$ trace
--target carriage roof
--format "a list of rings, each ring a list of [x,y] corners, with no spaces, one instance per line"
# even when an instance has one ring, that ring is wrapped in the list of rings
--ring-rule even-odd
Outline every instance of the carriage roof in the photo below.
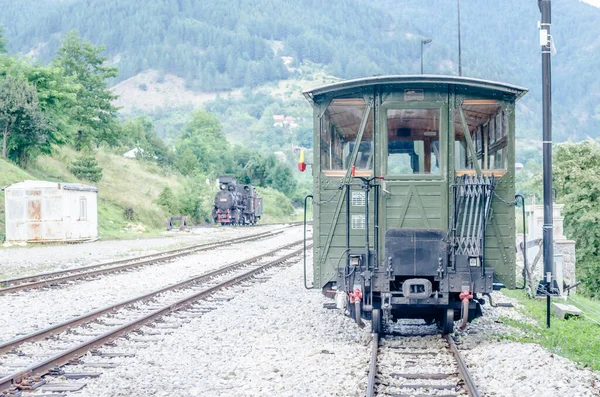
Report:
[[[312,104],[315,97],[326,94],[335,94],[349,89],[380,85],[386,86],[389,88],[396,86],[400,87],[408,84],[420,83],[433,85],[438,84],[449,84],[474,89],[500,92],[515,96],[515,100],[521,98],[528,90],[522,87],[510,84],[475,78],[453,76],[441,75],[387,75],[383,76],[375,76],[343,81],[314,88],[303,92],[304,95]]]

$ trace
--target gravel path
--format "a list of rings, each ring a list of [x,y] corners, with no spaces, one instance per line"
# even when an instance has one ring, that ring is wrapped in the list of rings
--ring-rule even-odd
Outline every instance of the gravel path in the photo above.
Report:
[[[165,232],[165,237],[133,240],[111,240],[80,244],[69,244],[48,246],[30,245],[26,247],[0,249],[0,278],[6,278],[46,271],[64,269],[98,263],[128,257],[144,255],[166,250],[174,249],[190,245],[217,241],[236,237],[259,233],[270,230],[281,228],[281,224],[274,226],[260,226],[244,228],[217,227],[213,228],[196,228],[189,232]]]
[[[133,395],[170,396],[303,396],[364,396],[364,370],[368,363],[369,331],[357,329],[352,321],[337,311],[323,309],[322,304],[329,301],[317,290],[306,291],[303,286],[302,261],[287,269],[269,271],[274,277],[263,283],[256,284],[215,310],[191,321],[155,344],[137,352],[135,357],[127,360],[116,369],[107,370],[99,379],[91,380],[84,389],[72,396],[129,396]],[[115,350],[130,351],[126,341],[118,341]],[[228,293],[234,296],[235,288]]]
[[[482,395],[498,397],[530,396],[559,397],[569,396],[578,397],[600,397],[600,373],[578,367],[575,363],[567,359],[553,354],[536,344],[513,342],[505,339],[506,335],[519,335],[523,332],[499,323],[503,317],[522,322],[534,321],[520,313],[518,302],[498,292],[493,292],[494,302],[508,302],[514,304],[514,308],[484,306],[484,316],[469,324],[465,333],[458,336],[459,348],[463,353],[472,376]]]
[[[94,280],[82,280],[54,288],[20,292],[0,296],[0,341],[5,341],[13,338],[20,333],[29,333],[96,309],[150,292],[164,286],[195,276],[224,265],[253,257],[259,254],[301,239],[301,231],[296,228],[286,230],[283,234],[251,244],[242,244],[225,247],[215,250],[183,257],[170,262],[165,262],[126,272],[104,275]]]

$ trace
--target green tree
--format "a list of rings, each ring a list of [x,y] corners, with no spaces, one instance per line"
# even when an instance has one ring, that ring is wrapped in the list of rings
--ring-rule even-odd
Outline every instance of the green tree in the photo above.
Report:
[[[165,166],[172,163],[172,153],[162,140],[157,136],[154,125],[150,119],[145,116],[127,120],[123,123],[122,130],[122,134],[120,138],[121,143],[130,149],[137,148],[142,150],[136,156],[146,160],[155,161],[159,164]]]
[[[174,160],[174,167],[183,175],[195,175],[199,169],[198,159],[189,147],[183,147],[178,150]]]
[[[69,167],[69,171],[74,174],[77,178],[86,180],[92,182],[96,183],[100,181],[102,177],[102,169],[99,165],[93,154],[84,154],[72,162]]]
[[[66,143],[72,137],[75,130],[72,118],[72,110],[76,104],[76,94],[79,87],[72,79],[64,75],[64,70],[55,66],[43,66],[25,59],[19,59],[6,55],[0,55],[0,76],[11,76],[15,79],[27,82],[36,89],[40,109],[46,117],[51,134],[48,141],[54,144],[60,145]]]
[[[4,36],[5,34],[5,28],[4,26],[0,24],[0,53],[6,53],[7,51],[7,41]]]
[[[176,197],[170,187],[165,187],[161,192],[157,201],[156,201],[158,205],[162,206],[169,214],[177,214],[179,210]]]
[[[183,165],[185,156],[187,164],[191,161],[187,152],[188,150],[195,156],[196,160],[197,169],[201,172],[215,176],[229,167],[231,163],[229,149],[229,144],[222,130],[221,123],[212,114],[202,110],[197,110],[192,113],[191,120],[184,126],[182,135],[176,145],[176,151],[181,159],[176,159],[176,167],[181,171],[183,169],[190,170],[187,165]]]
[[[557,190],[560,200],[564,205],[564,226],[567,237],[576,240],[577,268],[577,278],[583,282],[585,292],[589,295],[595,297],[600,296],[600,230],[598,226],[600,222],[600,143],[588,141],[575,144],[571,143],[559,145],[554,154],[554,185]]]
[[[76,126],[73,120],[73,110],[77,104],[77,92],[80,88],[78,84],[74,82],[72,78],[65,76],[63,70],[55,66],[48,66],[32,65],[25,63],[21,63],[21,70],[25,79],[36,88],[38,97],[40,110],[44,113],[51,131],[50,143],[57,145],[61,145],[70,141],[75,134],[76,130]]]
[[[292,199],[295,190],[297,186],[297,181],[295,180],[290,167],[285,164],[278,163],[276,167],[271,170],[269,174],[270,184],[272,187],[280,191]]]
[[[2,154],[3,159],[9,157],[25,166],[30,158],[43,151],[48,150],[51,144],[48,140],[48,128],[45,117],[40,110],[36,90],[24,81],[18,80],[11,76],[7,76],[0,84],[0,123],[3,135]]]
[[[75,146],[77,150],[87,147],[98,146],[103,142],[114,145],[118,142],[119,132],[119,126],[117,122],[117,108],[111,103],[118,97],[107,88],[107,79],[113,78],[118,75],[116,67],[106,66],[108,57],[101,55],[105,51],[103,46],[97,47],[87,41],[80,38],[74,30],[66,34],[54,60],[54,64],[64,70],[65,75],[72,78],[79,85],[76,95],[77,104],[73,109],[73,119],[77,125],[77,130],[75,138]]]

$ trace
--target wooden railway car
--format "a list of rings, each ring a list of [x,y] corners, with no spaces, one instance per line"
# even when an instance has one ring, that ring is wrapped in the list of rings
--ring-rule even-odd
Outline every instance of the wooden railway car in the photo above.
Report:
[[[415,76],[379,76],[341,82],[313,89],[303,93],[314,108],[313,216],[314,287],[335,295],[339,304],[360,323],[371,318],[373,330],[379,332],[383,319],[421,318],[429,322],[437,321],[446,333],[453,331],[454,321],[461,320],[461,327],[481,314],[484,295],[492,291],[496,282],[513,288],[515,284],[515,102],[526,93],[526,89],[508,84],[469,78],[448,76],[419,75]]]

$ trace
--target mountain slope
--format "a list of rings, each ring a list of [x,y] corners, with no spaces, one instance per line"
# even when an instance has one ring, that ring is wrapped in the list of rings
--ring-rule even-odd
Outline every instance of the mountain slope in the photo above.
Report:
[[[206,91],[230,90],[239,87],[256,87],[270,81],[277,81],[297,74],[284,66],[281,55],[293,57],[291,68],[306,60],[317,63],[328,74],[343,78],[351,78],[379,74],[415,74],[420,70],[420,39],[434,39],[424,50],[425,73],[457,74],[456,2],[444,0],[403,0],[343,0],[332,2],[305,0],[290,2],[279,0],[247,0],[200,2],[189,0],[105,0],[101,2],[90,0],[0,0],[3,11],[0,21],[6,25],[10,47],[14,51],[34,54],[44,61],[50,58],[59,44],[61,34],[74,28],[94,43],[105,44],[113,62],[120,68],[120,81],[155,68],[162,80],[171,73],[185,80],[185,88]],[[528,87],[530,91],[519,107],[519,136],[533,138],[540,135],[541,115],[541,66],[536,21],[540,18],[536,2],[516,0],[462,0],[463,75],[503,81]],[[595,77],[600,65],[598,53],[600,49],[600,9],[578,0],[553,1],[553,35],[559,52],[553,59],[554,132],[557,139],[596,137],[600,128],[600,80]],[[27,9],[34,10],[29,16],[24,14]]]

